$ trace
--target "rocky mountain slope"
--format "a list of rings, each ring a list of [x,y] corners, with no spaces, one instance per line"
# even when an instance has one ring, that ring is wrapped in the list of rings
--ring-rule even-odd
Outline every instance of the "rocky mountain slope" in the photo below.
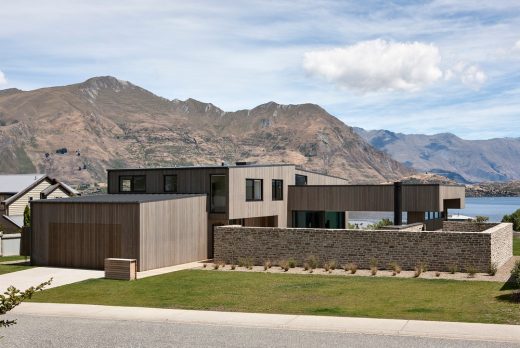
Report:
[[[490,181],[504,181],[520,179],[520,138],[501,138],[485,140],[464,140],[450,133],[444,133],[432,135],[395,133],[385,130],[378,130],[366,131],[360,128],[354,130],[374,147],[387,153],[394,159],[407,165],[412,168],[422,172],[432,172],[441,174],[462,183]]]
[[[97,77],[78,84],[27,91],[12,89],[0,91],[0,173],[45,172],[75,184],[106,181],[105,168],[130,167],[143,167],[231,163],[236,161],[279,162],[295,163],[306,168],[348,178],[352,182],[363,183],[397,179],[411,173],[409,169],[368,144],[350,128],[317,105],[282,105],[270,102],[248,110],[226,112],[211,104],[189,99],[185,101],[164,99],[128,82],[111,77]]]

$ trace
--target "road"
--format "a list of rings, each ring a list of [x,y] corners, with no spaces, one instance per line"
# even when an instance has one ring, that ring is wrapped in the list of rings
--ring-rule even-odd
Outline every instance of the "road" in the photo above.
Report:
[[[262,328],[222,325],[124,320],[108,320],[20,314],[5,316],[9,318],[16,318],[19,323],[8,328],[0,328],[0,347],[199,347],[396,347],[470,347],[474,348],[487,347],[515,347],[512,343],[448,339],[425,338],[409,336],[377,335],[301,330]]]

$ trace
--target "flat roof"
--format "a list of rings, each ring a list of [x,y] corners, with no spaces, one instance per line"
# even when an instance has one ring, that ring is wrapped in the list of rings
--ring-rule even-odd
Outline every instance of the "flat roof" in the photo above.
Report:
[[[103,194],[101,195],[96,195],[73,197],[67,198],[47,199],[35,200],[31,203],[141,203],[170,200],[206,196],[206,194]]]
[[[260,167],[264,167],[287,166],[296,166],[293,164],[289,164],[285,163],[283,164],[254,164],[238,165],[234,165],[228,164],[222,165],[214,164],[216,165],[187,166],[165,167],[131,168],[107,169],[107,172],[114,171],[137,171],[158,170],[168,170],[191,169],[216,169],[221,168],[225,169],[232,168],[237,168]]]

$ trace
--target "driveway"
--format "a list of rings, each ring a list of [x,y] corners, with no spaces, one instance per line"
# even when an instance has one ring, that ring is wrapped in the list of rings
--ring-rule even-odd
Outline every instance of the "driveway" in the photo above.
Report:
[[[87,279],[104,277],[104,271],[94,270],[74,269],[66,268],[44,267],[36,267],[29,269],[0,275],[0,292],[4,292],[11,285],[21,290],[24,290],[32,286],[35,286],[52,278],[53,278],[52,284],[46,288],[56,287],[82,281]]]

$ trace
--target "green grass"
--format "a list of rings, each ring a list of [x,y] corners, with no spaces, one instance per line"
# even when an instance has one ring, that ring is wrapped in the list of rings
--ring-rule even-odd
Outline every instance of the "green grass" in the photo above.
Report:
[[[520,324],[520,304],[510,302],[510,291],[503,288],[503,284],[491,282],[356,277],[229,272],[187,270],[143,279],[131,282],[101,279],[91,280],[47,290],[34,296],[33,301],[44,302],[90,304],[229,311],[365,317],[496,323]]]
[[[513,255],[520,256],[520,237],[515,237],[517,238],[513,238]]]
[[[17,261],[26,260],[26,257],[24,256],[0,256],[0,263],[3,262],[13,261]]]
[[[27,269],[32,268],[32,266],[21,265],[9,264],[5,265],[4,263],[4,265],[0,265],[0,275],[13,272],[19,271]]]

